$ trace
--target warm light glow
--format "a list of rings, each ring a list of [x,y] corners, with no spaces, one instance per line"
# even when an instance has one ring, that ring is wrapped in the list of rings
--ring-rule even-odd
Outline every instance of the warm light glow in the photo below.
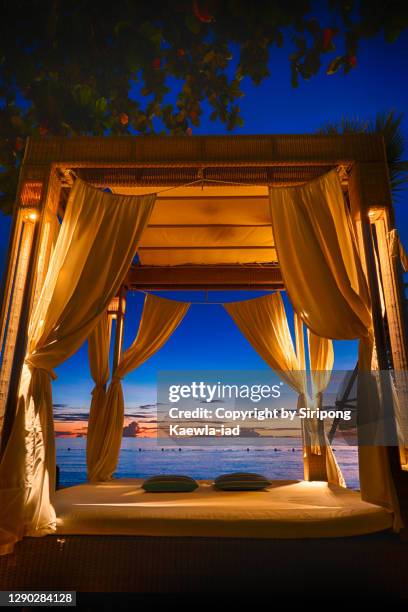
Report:
[[[3,415],[7,399],[12,366],[13,362],[20,317],[24,295],[24,289],[29,262],[34,230],[34,223],[21,223],[22,217],[19,220],[18,238],[21,239],[21,243],[15,254],[13,263],[11,264],[14,276],[14,285],[9,294],[5,296],[5,300],[9,314],[3,330],[4,334],[0,340],[0,350],[2,354],[0,373],[0,419]]]
[[[27,209],[27,211],[25,211],[24,218],[25,221],[29,221],[34,222],[38,220],[39,216],[38,212],[35,210],[31,209]]]
[[[111,301],[108,307],[108,314],[112,315],[116,313],[119,309],[119,297],[117,296],[115,296]]]
[[[368,216],[371,222],[377,221],[378,220],[384,215],[385,211],[384,207],[380,207],[376,206],[378,207],[371,207],[368,212]]]

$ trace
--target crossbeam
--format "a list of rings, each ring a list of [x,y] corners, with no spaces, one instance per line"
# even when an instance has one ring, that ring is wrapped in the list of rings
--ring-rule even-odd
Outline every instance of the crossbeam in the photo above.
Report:
[[[179,245],[175,246],[169,245],[165,245],[161,246],[139,246],[138,251],[176,251],[205,250],[209,251],[213,250],[217,251],[224,250],[264,250],[272,247],[269,245],[219,245],[215,246],[199,245]]]
[[[125,283],[129,290],[257,290],[280,290],[284,288],[281,273],[278,266],[268,265],[257,266],[253,265],[207,266],[149,266],[133,265],[126,278]]]

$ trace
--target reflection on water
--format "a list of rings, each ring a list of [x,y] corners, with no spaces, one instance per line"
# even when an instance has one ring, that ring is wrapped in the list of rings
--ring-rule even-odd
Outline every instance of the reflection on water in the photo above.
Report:
[[[194,447],[162,447],[158,445],[156,440],[141,438],[124,438],[116,477],[126,477],[143,478],[162,473],[175,473],[189,475],[197,479],[213,479],[222,473],[244,471],[260,473],[271,479],[303,479],[302,450],[298,439],[281,438],[268,445],[256,445],[253,440],[242,440],[242,444],[235,443],[230,447],[210,446]],[[70,486],[86,481],[86,438],[58,438],[56,442],[57,450],[57,463],[60,468],[60,486]],[[359,488],[357,448],[344,445],[334,446],[336,458],[343,472],[348,488]]]

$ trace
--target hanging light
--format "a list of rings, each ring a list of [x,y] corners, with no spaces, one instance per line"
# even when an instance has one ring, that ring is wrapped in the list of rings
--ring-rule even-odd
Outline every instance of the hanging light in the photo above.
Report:
[[[120,297],[117,296],[113,297],[108,307],[108,314],[112,319],[116,319],[119,308],[119,298]]]
[[[34,222],[38,220],[39,216],[39,214],[37,210],[33,209],[26,209],[24,213],[24,219],[25,221]]]

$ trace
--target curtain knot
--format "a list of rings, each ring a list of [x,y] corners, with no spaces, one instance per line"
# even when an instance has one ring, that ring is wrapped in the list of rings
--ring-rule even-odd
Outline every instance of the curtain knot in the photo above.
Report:
[[[323,396],[322,392],[317,392],[315,395],[315,401],[316,407],[319,411],[322,408]]]
[[[298,397],[297,408],[298,409],[306,407],[306,398],[304,393],[300,393]]]
[[[27,357],[24,361],[31,373],[33,375],[35,371],[39,371],[44,372],[48,374],[52,380],[56,380],[57,376],[53,370],[54,369],[43,368],[45,367],[40,367],[36,365],[34,361],[29,358],[31,357]]]
[[[91,393],[92,396],[94,396],[98,393],[107,391],[106,390],[106,384],[104,383],[96,383]]]

